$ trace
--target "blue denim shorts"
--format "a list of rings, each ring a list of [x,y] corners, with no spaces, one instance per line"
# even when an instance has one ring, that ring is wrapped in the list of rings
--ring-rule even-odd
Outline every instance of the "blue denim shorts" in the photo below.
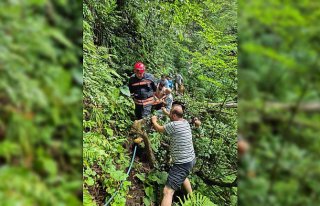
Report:
[[[190,173],[196,162],[196,158],[190,162],[181,164],[173,164],[173,165],[170,169],[166,184],[166,185],[176,191],[180,188],[184,181]]]

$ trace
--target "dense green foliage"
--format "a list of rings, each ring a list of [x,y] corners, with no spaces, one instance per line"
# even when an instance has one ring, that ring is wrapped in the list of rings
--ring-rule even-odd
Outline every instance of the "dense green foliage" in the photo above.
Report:
[[[72,1],[26,1],[5,1],[0,2],[0,90],[0,177],[1,181],[0,192],[0,205],[81,205],[82,192],[81,187],[81,144],[81,113],[82,88],[81,47],[82,42],[80,34],[82,29],[81,12],[81,5]]]
[[[239,57],[240,65],[239,71],[240,85],[239,95],[241,102],[239,108],[240,125],[239,133],[251,143],[251,153],[244,157],[239,175],[241,192],[239,195],[239,205],[318,205],[320,196],[319,183],[320,176],[319,174],[320,164],[318,160],[320,148],[319,140],[320,132],[319,116],[320,84],[320,66],[319,55],[320,51],[318,22],[320,15],[319,11],[320,7],[319,1],[281,1],[273,0],[267,1],[254,0],[250,1],[240,1],[239,5],[240,9],[239,27],[240,49]],[[309,103],[313,103],[317,109],[307,111],[306,107]]]
[[[134,106],[133,102],[128,96],[128,90],[125,86],[132,71],[133,64],[137,61],[143,61],[147,67],[147,71],[159,78],[161,74],[174,74],[178,72],[184,76],[187,93],[182,97],[177,98],[184,102],[186,106],[185,118],[189,120],[197,116],[202,122],[202,127],[193,131],[197,159],[197,163],[191,176],[192,187],[203,195],[198,198],[206,196],[217,205],[237,205],[236,185],[237,161],[236,141],[237,121],[237,113],[234,109],[210,106],[209,102],[224,102],[237,101],[237,6],[235,0],[221,1],[144,1],[86,0],[83,5],[84,21],[84,123],[83,148],[84,162],[84,197],[86,205],[100,205],[116,191],[122,180],[127,178],[126,169],[129,165],[130,151],[123,149],[131,140],[130,128],[132,123]],[[135,178],[144,188],[143,203],[135,202],[147,205],[159,203],[161,191],[166,179],[168,166],[167,149],[163,144],[165,137],[155,132],[148,133],[157,161],[156,168],[147,173],[143,163],[136,161],[134,166]],[[134,186],[132,181],[126,180],[118,194],[112,202],[112,205],[123,205],[130,200],[130,190]],[[232,183],[232,186],[226,186],[222,183]]]
[[[193,205],[200,206],[217,206],[211,202],[207,197],[203,196],[199,193],[193,193],[192,195],[188,194],[182,201],[180,198],[180,201],[181,205],[186,206],[195,206]]]

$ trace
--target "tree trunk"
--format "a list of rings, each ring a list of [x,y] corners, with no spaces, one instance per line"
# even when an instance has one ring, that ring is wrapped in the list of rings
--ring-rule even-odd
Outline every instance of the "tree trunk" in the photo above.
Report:
[[[131,130],[131,132],[137,134],[137,136],[142,138],[144,142],[148,161],[149,161],[151,169],[152,168],[154,168],[155,164],[155,158],[154,154],[152,150],[151,143],[149,140],[147,133],[144,131],[142,131],[142,126],[145,122],[143,119],[141,120],[136,120],[133,124]]]

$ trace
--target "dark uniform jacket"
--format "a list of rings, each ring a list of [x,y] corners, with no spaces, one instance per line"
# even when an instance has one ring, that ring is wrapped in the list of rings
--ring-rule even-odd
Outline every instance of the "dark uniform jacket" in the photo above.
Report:
[[[132,75],[129,80],[129,88],[131,95],[133,92],[134,96],[134,99],[139,100],[145,100],[149,98],[153,97],[153,93],[156,91],[156,87],[155,82],[153,75],[149,74],[150,73],[145,73],[142,79],[138,79],[135,74]]]

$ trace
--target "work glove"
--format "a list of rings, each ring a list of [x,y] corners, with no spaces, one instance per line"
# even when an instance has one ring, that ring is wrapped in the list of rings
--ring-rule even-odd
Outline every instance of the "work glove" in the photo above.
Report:
[[[140,143],[143,142],[143,138],[139,137],[138,137],[134,139],[134,143],[138,144],[142,144]]]

